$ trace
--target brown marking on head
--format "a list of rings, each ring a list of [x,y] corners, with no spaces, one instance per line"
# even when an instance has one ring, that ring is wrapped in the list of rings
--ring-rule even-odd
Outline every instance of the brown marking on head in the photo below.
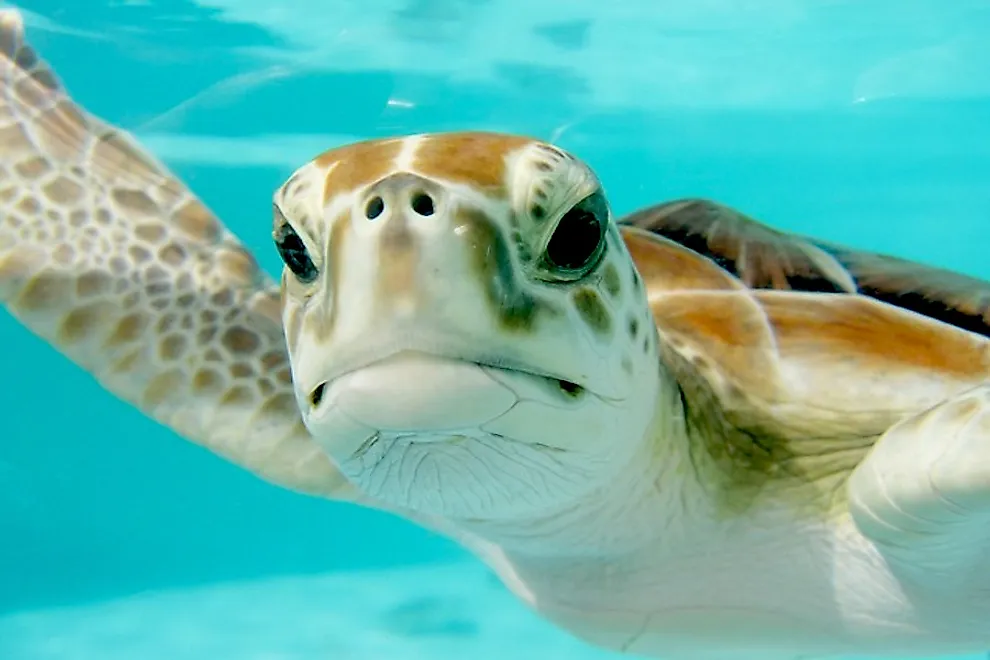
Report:
[[[507,196],[507,170],[506,155],[535,141],[530,138],[481,132],[459,132],[425,137],[416,152],[413,169],[427,177],[440,178],[473,187],[492,197],[502,199]]]
[[[377,303],[388,301],[391,305],[397,298],[415,295],[416,285],[416,268],[419,252],[416,237],[410,229],[406,218],[400,214],[390,220],[380,236],[380,253],[379,271],[375,283],[376,293],[374,298]]]
[[[314,164],[319,167],[329,169],[324,182],[322,203],[325,204],[337,194],[370,184],[388,175],[394,168],[396,160],[402,149],[404,143],[402,139],[387,139],[361,142],[327,151],[313,160]]]

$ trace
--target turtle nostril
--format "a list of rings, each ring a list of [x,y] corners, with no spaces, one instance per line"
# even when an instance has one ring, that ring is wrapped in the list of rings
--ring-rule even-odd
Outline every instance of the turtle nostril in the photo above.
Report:
[[[413,211],[422,216],[430,216],[434,214],[435,210],[433,199],[426,193],[421,192],[416,194],[412,197],[411,204]]]
[[[326,383],[325,382],[318,385],[312,392],[310,396],[310,402],[313,407],[317,407],[323,399],[326,387]]]
[[[384,210],[384,202],[381,197],[376,196],[367,202],[365,212],[366,216],[370,221],[381,215]]]

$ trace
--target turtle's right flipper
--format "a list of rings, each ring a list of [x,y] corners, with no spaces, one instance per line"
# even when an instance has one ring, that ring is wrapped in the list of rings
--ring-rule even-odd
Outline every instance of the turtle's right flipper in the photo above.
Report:
[[[126,133],[107,125],[74,104],[50,68],[25,41],[21,14],[11,9],[0,11],[0,300],[17,319],[95,377],[107,389],[185,437],[274,483],[300,491],[332,497],[351,497],[351,488],[304,429],[295,402],[280,318],[279,291],[239,242],[182,183],[152,158]]]
[[[861,532],[873,542],[896,571],[929,587],[950,589],[961,583],[981,579],[987,585],[987,572],[990,567],[990,383],[986,383],[896,424],[880,438],[870,455],[856,468],[849,482],[850,510]]]

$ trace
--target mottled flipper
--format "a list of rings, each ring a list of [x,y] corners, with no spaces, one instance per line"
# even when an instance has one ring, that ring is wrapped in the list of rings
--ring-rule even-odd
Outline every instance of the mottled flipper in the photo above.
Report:
[[[850,510],[860,530],[877,544],[888,560],[917,579],[937,585],[977,579],[986,584],[986,570],[990,563],[990,386],[989,382],[895,425],[878,441],[872,452],[853,473],[849,483]]]
[[[47,64],[25,43],[21,17],[15,10],[0,11],[0,300],[17,319],[95,377],[104,387],[185,437],[274,483],[303,492],[342,497],[349,488],[303,427],[294,400],[280,318],[278,290],[231,233],[188,190],[126,134],[94,118],[73,103]]]

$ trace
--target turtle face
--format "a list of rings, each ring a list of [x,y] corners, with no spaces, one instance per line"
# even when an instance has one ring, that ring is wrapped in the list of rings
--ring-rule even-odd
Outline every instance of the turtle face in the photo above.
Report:
[[[496,134],[458,133],[364,142],[328,152],[297,170],[275,195],[274,241],[283,259],[283,314],[298,403],[307,428],[348,477],[373,498],[426,514],[457,518],[503,519],[549,512],[605,486],[629,462],[650,421],[659,380],[653,328],[641,283],[612,219],[597,176],[583,163],[555,147],[532,140]]]

